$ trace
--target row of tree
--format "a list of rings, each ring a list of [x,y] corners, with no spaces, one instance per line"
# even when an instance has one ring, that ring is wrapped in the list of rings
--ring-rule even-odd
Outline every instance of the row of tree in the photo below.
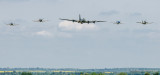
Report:
[[[135,73],[137,72],[132,73],[128,72],[129,73],[125,72],[115,73],[110,73],[96,72],[68,72],[70,73],[64,72],[48,72],[40,73],[32,72],[34,73],[28,72],[15,72],[15,71],[11,73],[0,73],[0,75],[159,75],[159,72],[151,72],[153,73],[149,72],[141,73]]]

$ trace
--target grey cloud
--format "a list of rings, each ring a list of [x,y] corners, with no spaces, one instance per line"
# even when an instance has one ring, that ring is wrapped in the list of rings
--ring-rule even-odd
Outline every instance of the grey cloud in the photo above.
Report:
[[[101,12],[100,15],[113,16],[111,15],[115,15],[121,13],[115,10],[110,10],[112,11]]]
[[[25,2],[32,1],[36,2],[34,1],[39,2],[49,2],[47,1],[52,2],[59,1],[57,0],[0,0],[0,2]]]
[[[0,2],[20,2],[27,1],[31,1],[29,0],[0,0]]]
[[[130,16],[142,16],[142,13],[134,12],[136,13],[131,13]]]

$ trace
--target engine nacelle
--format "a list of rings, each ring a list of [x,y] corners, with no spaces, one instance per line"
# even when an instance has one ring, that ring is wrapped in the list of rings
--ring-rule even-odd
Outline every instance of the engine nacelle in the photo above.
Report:
[[[91,22],[87,21],[88,24]]]
[[[93,21],[94,25],[96,21]]]

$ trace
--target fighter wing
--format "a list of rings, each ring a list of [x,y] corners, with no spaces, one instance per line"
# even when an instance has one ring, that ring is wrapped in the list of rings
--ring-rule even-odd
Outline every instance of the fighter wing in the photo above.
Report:
[[[72,21],[73,22],[78,22],[78,20],[74,20],[73,18],[73,20],[67,19],[61,19],[60,17],[60,20]]]
[[[141,22],[135,22],[138,23],[143,23]]]
[[[95,21],[98,22],[107,22],[105,21]]]
[[[41,21],[37,20],[33,20],[33,22],[47,22],[49,20],[43,20]]]
[[[115,24],[125,24],[123,23],[112,23]]]
[[[86,21],[87,23],[91,23],[102,22],[107,22],[105,21]]]
[[[12,24],[14,25],[10,24],[6,24],[6,25],[13,26],[20,25],[18,24]]]
[[[152,23],[148,23],[146,24],[151,24],[155,22],[150,22]]]
[[[20,24],[14,24],[14,26],[18,25]]]
[[[42,20],[42,22],[47,22],[49,20]]]
[[[33,22],[41,22],[38,20],[33,20]]]
[[[10,24],[5,24],[11,26],[13,25]]]

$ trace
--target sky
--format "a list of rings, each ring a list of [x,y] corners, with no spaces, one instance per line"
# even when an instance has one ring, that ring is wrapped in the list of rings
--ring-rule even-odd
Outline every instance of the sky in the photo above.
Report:
[[[160,0],[0,0],[0,49],[0,67],[23,68],[37,67],[48,68],[132,68],[160,68],[158,57],[160,57],[159,51],[160,47],[160,14],[159,6]],[[108,21],[103,23],[89,24],[82,24],[74,23],[66,21],[59,20],[59,18],[72,19],[78,19],[79,14],[87,20],[101,20]],[[149,22],[154,22],[153,24],[143,25],[135,23],[143,20],[147,20]],[[43,18],[49,21],[42,23],[32,22],[40,18]],[[110,23],[119,20],[124,23],[120,25]],[[7,26],[6,24],[11,23],[9,22],[13,22],[20,25],[14,26]]]

